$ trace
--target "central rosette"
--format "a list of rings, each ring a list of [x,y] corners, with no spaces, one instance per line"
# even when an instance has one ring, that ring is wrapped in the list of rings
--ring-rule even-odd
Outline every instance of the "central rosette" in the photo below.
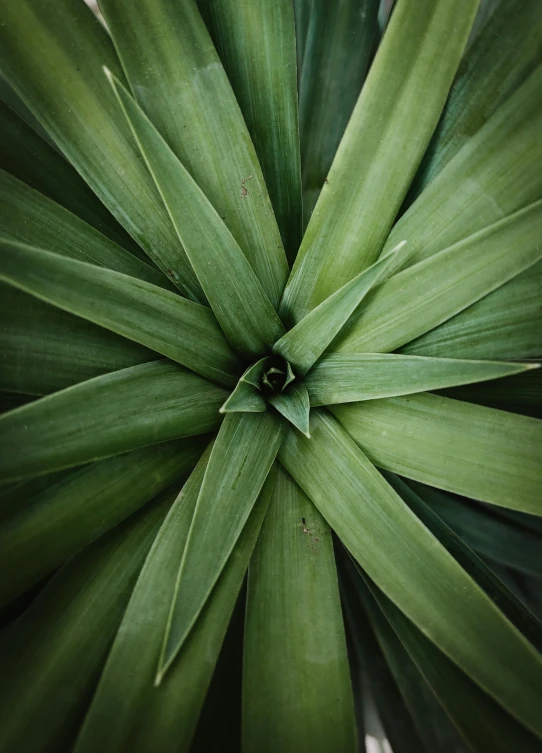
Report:
[[[261,360],[258,370],[262,371],[261,372],[259,387],[263,395],[272,395],[284,392],[288,387],[296,378],[291,366],[287,360],[279,356],[272,356]]]

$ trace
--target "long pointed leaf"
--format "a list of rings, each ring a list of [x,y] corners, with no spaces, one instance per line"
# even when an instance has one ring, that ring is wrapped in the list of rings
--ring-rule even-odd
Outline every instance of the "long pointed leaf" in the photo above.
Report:
[[[158,534],[139,577],[73,753],[90,753],[103,744],[103,740],[118,753],[146,753],[154,748],[163,753],[185,753],[188,749],[227,627],[268,503],[275,479],[271,475],[252,511],[233,552],[188,640],[159,688],[153,685],[163,635],[158,628],[166,623],[180,559],[208,459],[207,451],[175,501]]]
[[[7,284],[0,282],[0,319],[3,325],[0,329],[0,390],[39,395],[44,395],[109,372],[157,359],[159,354],[111,332],[50,305]]]
[[[536,515],[542,515],[540,454],[542,438],[542,421],[425,393],[415,395],[332,407],[332,412],[375,464],[404,476],[465,496]]]
[[[540,238],[542,231],[542,201],[538,201],[513,215],[449,247],[390,278],[372,291],[364,306],[343,330],[331,349],[346,352],[384,352],[393,350],[430,330],[498,288],[540,260],[542,253]]]
[[[451,5],[447,0],[407,0],[398,4],[393,14],[345,133],[306,232],[281,304],[281,311],[291,323],[299,321],[309,311],[376,260],[438,120],[462,54],[479,0],[462,0]],[[396,238],[394,246],[403,238]]]
[[[0,27],[0,67],[12,85],[22,97],[65,155],[111,212],[168,277],[191,299],[204,303],[204,296],[162,204],[157,190],[140,157],[102,70],[104,65],[122,78],[122,70],[108,34],[86,5],[68,0],[58,0],[52,5],[46,0],[22,0],[17,6],[10,4],[2,8],[2,23]]]
[[[0,601],[4,603],[37,582],[83,548],[115,526],[175,481],[189,472],[196,462],[204,447],[202,439],[191,438],[163,445],[156,445],[85,466],[64,477],[30,499],[25,499],[20,510],[13,510],[12,514],[2,521],[0,537]]]
[[[30,607],[5,635],[0,645],[0,655],[2,660],[0,748],[18,753],[48,753],[52,750],[64,750],[71,745],[76,728],[74,724],[83,713],[97,681],[133,586],[159,525],[174,496],[169,492],[147,510],[97,542],[63,567],[51,580]]]
[[[294,14],[291,0],[280,0],[270,3],[265,0],[198,0],[198,6],[210,32],[248,127],[260,162],[288,259],[293,262],[301,240],[302,222],[301,173],[300,164]],[[244,189],[250,190],[248,182]]]
[[[261,753],[346,752],[356,752],[353,703],[331,532],[319,513],[287,473],[280,469],[270,505],[249,570],[243,665],[243,750]]]
[[[81,383],[0,416],[0,475],[5,481],[49,472],[126,452],[130,450],[174,439],[205,433],[217,428],[220,422],[219,409],[227,394],[224,390],[166,360],[125,369]]]
[[[106,269],[53,254],[41,249],[13,242],[0,237],[0,279],[9,283],[50,303],[148,347],[219,383],[229,385],[234,384],[238,367],[236,359],[209,309],[149,283]]]
[[[325,356],[317,363],[307,376],[305,383],[313,406],[369,400],[440,389],[457,385],[496,379],[536,368],[536,365],[504,362],[475,361],[390,354],[353,354],[339,353]]]
[[[196,5],[195,0],[140,0],[136,6],[129,0],[100,0],[100,6],[112,35],[132,90],[143,109],[223,219],[246,256],[274,306],[278,305],[288,271],[280,236],[258,160],[244,121],[229,82]]]
[[[0,168],[51,199],[94,227],[117,244],[148,262],[149,258],[115,219],[66,159],[6,104],[0,100],[0,138],[2,145],[0,156]]]
[[[405,244],[400,244],[394,251],[352,279],[309,313],[274,344],[273,351],[282,356],[291,364],[300,376],[304,376],[337,335],[372,287],[393,274],[409,258],[402,248]]]
[[[542,661],[538,653],[506,618],[448,552],[407,507],[337,422],[322,411],[314,410],[311,414],[311,440],[292,430],[288,433],[279,453],[279,459],[315,504],[352,554],[372,579],[419,628],[482,687],[521,722],[542,737],[542,726],[538,711],[542,694]],[[497,665],[493,660],[494,656],[501,657]]]
[[[203,608],[239,537],[272,465],[284,436],[284,423],[270,412],[259,414],[242,413],[226,415],[213,449],[199,495],[179,570],[168,623],[165,630],[157,677],[159,683],[181,649]]]
[[[310,437],[309,424],[310,401],[308,393],[304,383],[296,382],[290,386],[286,392],[274,394],[268,397],[269,402],[277,411],[307,437]]]
[[[234,348],[249,357],[261,356],[285,331],[253,268],[222,220],[189,173],[174,155],[158,132],[126,90],[117,80],[109,76],[110,81],[172,219],[173,223],[205,293],[223,330]]]

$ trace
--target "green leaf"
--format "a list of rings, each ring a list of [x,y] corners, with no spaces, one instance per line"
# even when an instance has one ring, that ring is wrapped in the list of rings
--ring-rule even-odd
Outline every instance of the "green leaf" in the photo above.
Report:
[[[418,630],[384,594],[371,585],[371,590],[391,627],[448,714],[472,750],[482,753],[507,753],[511,750],[520,750],[529,753],[537,753],[540,749],[540,742],[506,713],[488,696],[484,693]],[[392,641],[392,635],[388,632],[388,641]]]
[[[301,73],[308,30],[314,0],[293,0],[296,40],[297,71],[299,80]]]
[[[495,4],[496,8],[462,61],[442,117],[415,181],[415,196],[419,194],[440,172],[471,137],[475,135],[502,103],[508,99],[542,60],[542,20],[541,7],[538,0],[503,0]]]
[[[310,498],[352,554],[372,579],[419,628],[431,640],[525,726],[542,736],[542,727],[539,711],[542,689],[542,658],[438,541],[407,507],[337,422],[319,409],[311,411],[311,440],[292,430],[287,434],[279,453],[279,459]]]
[[[352,279],[315,308],[274,344],[273,352],[282,356],[292,365],[300,376],[304,376],[318,359],[339,332],[372,287],[396,272],[409,258],[403,247],[405,243],[401,243],[392,252]]]
[[[142,0],[135,6],[131,0],[101,0],[100,5],[120,56],[130,87],[142,108],[222,218],[246,256],[274,306],[278,305],[288,272],[286,259],[264,180],[248,131],[231,87],[194,0],[156,2],[152,0]],[[118,78],[115,68],[111,72]]]
[[[299,382],[295,382],[288,387],[286,391],[269,395],[267,399],[272,406],[285,418],[294,426],[306,436],[310,438],[309,423],[310,402],[308,393],[304,384]]]
[[[182,298],[174,293],[117,272],[56,255],[41,249],[10,241],[0,237],[0,279],[65,310],[146,346],[221,384],[233,385],[238,364],[211,311],[205,307]]]
[[[90,380],[38,400],[0,417],[0,476],[6,481],[74,466],[165,441],[205,433],[217,428],[220,422],[218,411],[227,394],[223,389],[170,362],[158,361],[125,369]]]
[[[293,262],[301,240],[302,223],[301,170],[300,163],[294,13],[291,0],[280,0],[270,3],[265,0],[198,0],[198,6],[212,37],[238,102],[254,144],[269,193],[288,259]],[[250,185],[245,183],[245,190],[250,190]]]
[[[255,386],[246,381],[241,378],[233,391],[220,409],[220,413],[237,412],[263,412],[267,410],[267,403]]]
[[[438,120],[464,48],[477,6],[478,0],[460,0],[452,5],[446,0],[405,0],[395,9],[345,133],[306,232],[283,297],[280,312],[286,316],[289,324],[295,323],[321,302],[377,259]]]
[[[233,347],[248,358],[260,356],[283,334],[284,329],[253,268],[222,220],[201,190],[124,87],[109,74],[108,77],[172,219],[173,223],[205,293],[223,330]]]
[[[542,258],[540,239],[542,231],[542,200],[441,251],[387,280],[370,293],[363,307],[342,331],[332,349],[344,352],[384,352],[393,350],[430,330],[498,288],[534,264]]]
[[[354,711],[331,531],[307,497],[284,470],[280,469],[268,512],[250,564],[245,625],[243,668],[243,750],[261,753],[356,752]]]
[[[374,702],[384,734],[384,738],[393,748],[394,753],[428,753],[425,749],[411,717],[365,615],[361,609],[358,599],[354,598],[353,590],[341,578],[341,589],[342,603],[350,641],[352,658],[360,668],[363,680],[362,695],[363,711],[366,716],[372,711],[370,702]],[[383,746],[374,748],[380,753],[386,753],[387,749]],[[366,735],[373,737],[368,722]]]
[[[169,617],[163,638],[162,650],[157,670],[157,684],[159,684],[181,649],[202,610],[240,535],[263,485],[283,439],[285,426],[276,415],[268,412],[260,414],[226,414],[213,449],[198,498],[179,569]]]
[[[490,509],[467,502],[427,486],[415,482],[411,482],[415,491],[437,515],[442,518],[457,535],[464,540],[466,544],[481,555],[507,566],[542,579],[542,537],[531,531],[523,529],[511,522],[491,513]]]
[[[355,354],[339,353],[325,356],[314,366],[305,380],[312,406],[370,400],[438,389],[455,385],[495,379],[537,368],[536,364],[461,360],[390,354]]]
[[[196,277],[180,244],[154,184],[144,165],[102,70],[104,65],[122,79],[123,74],[109,35],[88,7],[72,0],[59,0],[52,5],[46,0],[22,0],[18,4],[3,8],[3,23],[0,29],[0,67],[7,78],[76,169],[109,210],[166,275],[191,299],[204,303],[204,297]]]
[[[542,354],[542,311],[540,305],[540,292],[542,288],[542,263],[538,262],[534,266],[442,324],[404,346],[401,352],[422,355],[462,358],[513,359],[536,357]]]
[[[119,245],[148,263],[150,259],[114,218],[68,161],[5,103],[0,100],[0,140],[2,144],[0,155],[0,168],[65,208],[98,230]]]
[[[140,514],[98,541],[60,569],[21,617],[3,637],[0,647],[2,665],[0,747],[15,753],[48,753],[52,750],[65,750],[71,745],[75,731],[74,726],[85,711],[125,608],[132,588],[160,523],[174,496],[169,492]]]
[[[310,15],[306,27],[306,40],[299,86],[299,109],[305,221],[309,219],[323,185],[361,89],[379,34],[377,19],[379,0],[349,0],[337,3],[326,0],[314,0],[310,4]],[[307,0],[303,0],[298,5],[309,7]]]
[[[158,354],[118,335],[52,306],[5,283],[0,283],[0,319],[4,325],[0,329],[0,389],[36,395],[48,394],[103,374],[159,358]]]
[[[369,589],[353,562],[347,562],[349,578],[344,589],[346,599],[349,591],[354,591],[349,597],[353,602],[356,597],[363,604],[365,612],[373,629],[376,640],[415,726],[424,750],[430,753],[449,753],[449,751],[464,751],[464,745],[458,733],[430,688],[396,635],[373,598]],[[353,626],[353,632],[358,628],[358,618]],[[363,626],[362,635],[367,631]],[[400,736],[400,730],[396,730],[396,734]]]
[[[4,603],[33,585],[60,565],[134,512],[179,478],[187,474],[195,464],[204,447],[202,439],[191,438],[163,445],[156,445],[88,465],[65,476],[32,497],[23,500],[19,510],[13,508],[10,516],[3,520],[0,532],[0,570],[4,575],[0,580],[0,602]]]
[[[449,552],[464,570],[472,577],[510,621],[520,630],[534,647],[542,652],[542,624],[504,583],[486,563],[456,535],[453,531],[413,490],[403,479],[388,472],[384,472],[384,476],[416,516]],[[497,511],[501,508],[491,508]]]
[[[158,688],[153,686],[163,635],[156,627],[166,624],[180,560],[209,455],[207,451],[172,507],[157,536],[136,585],[75,747],[74,753],[93,753],[106,739],[109,746],[119,753],[147,753],[152,749],[165,753],[184,753],[188,750],[224,637],[268,504],[275,474],[271,474],[211,595],[182,650]],[[114,708],[114,724],[110,715]]]
[[[172,287],[161,272],[114,243],[91,226],[52,200],[26,185],[8,173],[0,170],[0,222],[3,237],[32,246],[39,246],[54,253],[117,271],[168,289]]]
[[[536,515],[542,515],[540,460],[539,453],[542,436],[542,421],[425,393],[420,394],[332,407],[332,411],[374,464],[405,476],[465,496]]]
[[[407,240],[415,250],[411,263],[416,263],[517,211],[540,198],[542,191],[542,173],[539,168],[542,157],[542,143],[539,137],[542,126],[542,105],[539,95],[542,84],[542,65],[539,65],[517,91],[465,145],[423,192],[418,199],[395,225],[386,242],[384,252],[401,240]]]

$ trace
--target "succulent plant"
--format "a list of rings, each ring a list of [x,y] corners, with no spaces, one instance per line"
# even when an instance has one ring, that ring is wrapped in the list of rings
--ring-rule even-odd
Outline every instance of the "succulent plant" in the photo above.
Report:
[[[80,0],[3,0],[0,12],[0,219],[0,393],[0,606],[0,752],[111,753],[241,750],[248,753],[355,753],[378,728],[396,753],[542,751],[542,608],[541,385],[536,359],[542,355],[542,5],[539,0],[455,0],[397,0],[387,21],[376,0],[100,0],[101,20]]]

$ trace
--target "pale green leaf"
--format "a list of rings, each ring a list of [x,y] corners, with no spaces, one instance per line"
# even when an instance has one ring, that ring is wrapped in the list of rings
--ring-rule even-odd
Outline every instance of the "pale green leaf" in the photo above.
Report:
[[[287,420],[300,431],[310,438],[309,423],[310,404],[309,395],[305,386],[302,382],[294,382],[285,391],[268,395],[267,399],[272,406]]]
[[[212,313],[208,308],[185,299],[174,293],[117,272],[50,253],[44,250],[10,241],[0,236],[0,279],[65,310],[146,346],[221,384],[231,385],[235,383],[238,364]]]
[[[147,753],[154,748],[162,753],[184,753],[188,750],[226,631],[269,500],[274,483],[274,474],[270,476],[210,597],[180,654],[158,688],[153,685],[163,634],[156,628],[166,623],[181,557],[209,455],[207,451],[172,507],[155,540],[135,588],[75,747],[74,753],[93,753],[104,741],[118,753]],[[114,724],[110,723],[114,708]]]
[[[7,105],[0,100],[0,139],[2,146],[0,153],[0,168],[4,170],[51,199],[94,227],[113,241],[148,263],[150,259],[115,219],[77,172],[61,154]]]
[[[430,485],[486,502],[537,515],[542,515],[540,448],[542,440],[542,421],[426,393],[415,395],[334,406],[331,410],[372,461],[379,466]]]
[[[89,322],[52,306],[5,283],[0,283],[0,373],[0,389],[37,395],[44,395],[109,372],[157,359],[159,354]]]
[[[354,711],[331,531],[314,506],[286,472],[280,469],[268,512],[249,569],[243,660],[243,751],[258,753],[352,753],[356,751]]]
[[[181,649],[202,610],[240,535],[263,485],[283,439],[285,427],[276,415],[267,412],[260,414],[243,413],[226,415],[213,448],[197,502],[179,569],[168,622],[164,631],[162,651],[157,669],[157,683],[159,684]]]
[[[415,195],[419,194],[425,187],[446,165],[469,139],[475,135],[501,104],[505,102],[524,81],[538,63],[542,62],[542,7],[539,0],[501,0],[462,61],[439,125],[431,142],[415,181]]]
[[[394,274],[408,259],[408,251],[403,248],[405,244],[401,242],[394,250],[348,282],[310,312],[274,344],[273,352],[282,356],[293,366],[298,375],[304,376],[333,340],[370,290],[380,282]]]
[[[122,79],[122,70],[109,36],[90,9],[83,3],[70,0],[55,0],[53,5],[47,0],[21,0],[16,4],[9,4],[2,8],[2,24],[0,28],[0,67],[7,78],[79,173],[117,219],[167,276],[191,299],[204,303],[204,297],[196,277],[181,246],[151,177],[145,167],[102,70],[104,65]]]
[[[349,0],[341,2],[330,2],[326,0],[301,1],[298,6],[303,6],[307,17],[303,61],[300,71],[299,94],[299,110],[305,222],[309,219],[326,178],[341,139],[358,97],[372,56],[375,49],[379,32],[377,21],[379,0]]]
[[[538,201],[513,215],[435,254],[389,279],[373,290],[367,298],[364,305],[343,330],[331,349],[346,352],[384,352],[393,350],[430,330],[498,288],[534,264],[542,258],[542,245],[540,241],[542,230],[542,201]]]
[[[11,515],[3,520],[0,535],[0,602],[4,603],[33,585],[79,551],[112,528],[192,469],[205,446],[204,440],[192,438],[171,443],[144,448],[96,463],[90,464],[65,476],[32,497],[22,499],[18,510],[12,505]],[[28,493],[28,489],[23,488],[20,493]]]
[[[542,310],[540,303],[542,292],[542,263],[538,262],[534,266],[442,324],[404,346],[401,352],[422,355],[461,358],[516,359],[542,356]]]
[[[523,724],[542,737],[542,726],[539,711],[542,695],[542,658],[431,533],[413,514],[336,421],[319,409],[311,411],[311,440],[294,431],[288,433],[280,450],[279,459],[315,504],[348,549],[376,584],[434,643]]]
[[[312,406],[371,400],[439,389],[456,385],[496,379],[536,368],[535,364],[483,361],[475,361],[390,354],[356,354],[339,353],[326,355],[316,363],[305,380]]]
[[[87,381],[40,399],[0,417],[0,475],[5,481],[49,472],[108,457],[142,447],[174,439],[205,433],[217,428],[220,422],[219,408],[227,395],[225,390],[169,361],[158,361],[125,369]]]
[[[100,0],[100,6],[112,35],[133,93],[145,112],[220,215],[246,256],[274,306],[278,305],[288,271],[280,236],[258,160],[243,118],[227,77],[197,8],[195,0],[140,0],[136,5],[130,0]]]
[[[39,246],[54,253],[117,271],[168,289],[174,288],[159,270],[142,261],[115,243],[72,213],[3,170],[0,170],[0,224],[3,237],[32,246]]]
[[[267,410],[267,405],[265,400],[255,386],[246,381],[241,378],[233,391],[220,409],[220,413],[237,412],[263,412]]]
[[[22,616],[5,634],[0,644],[0,655],[3,669],[0,690],[0,749],[14,753],[48,753],[67,749],[73,741],[74,725],[85,711],[137,577],[156,532],[174,496],[170,491],[140,514],[98,541],[59,570]]]
[[[403,0],[395,9],[340,145],[308,227],[286,288],[280,311],[290,324],[297,322],[313,308],[377,259],[438,120],[462,54],[479,0],[461,0],[452,4],[447,0]],[[403,239],[395,237],[394,246]]]
[[[249,261],[224,223],[204,194],[124,87],[109,74],[109,79],[171,217],[173,223],[205,293],[224,332],[234,348],[249,358],[261,356],[284,332],[283,326]]]
[[[240,107],[256,150],[277,220],[288,259],[293,263],[301,240],[302,222],[301,174],[300,161],[297,90],[296,47],[293,6],[291,0],[197,0],[198,6],[210,32]],[[244,189],[249,191],[251,186],[247,182]]]
[[[416,263],[517,211],[540,198],[542,194],[542,172],[539,168],[542,155],[542,141],[539,137],[542,127],[542,104],[539,94],[542,87],[542,65],[539,65],[512,97],[508,99],[479,131],[465,145],[422,193],[417,200],[395,225],[387,240],[384,250],[392,248],[399,240],[407,240],[415,250],[411,263]],[[450,7],[450,12],[456,12],[456,4]]]

